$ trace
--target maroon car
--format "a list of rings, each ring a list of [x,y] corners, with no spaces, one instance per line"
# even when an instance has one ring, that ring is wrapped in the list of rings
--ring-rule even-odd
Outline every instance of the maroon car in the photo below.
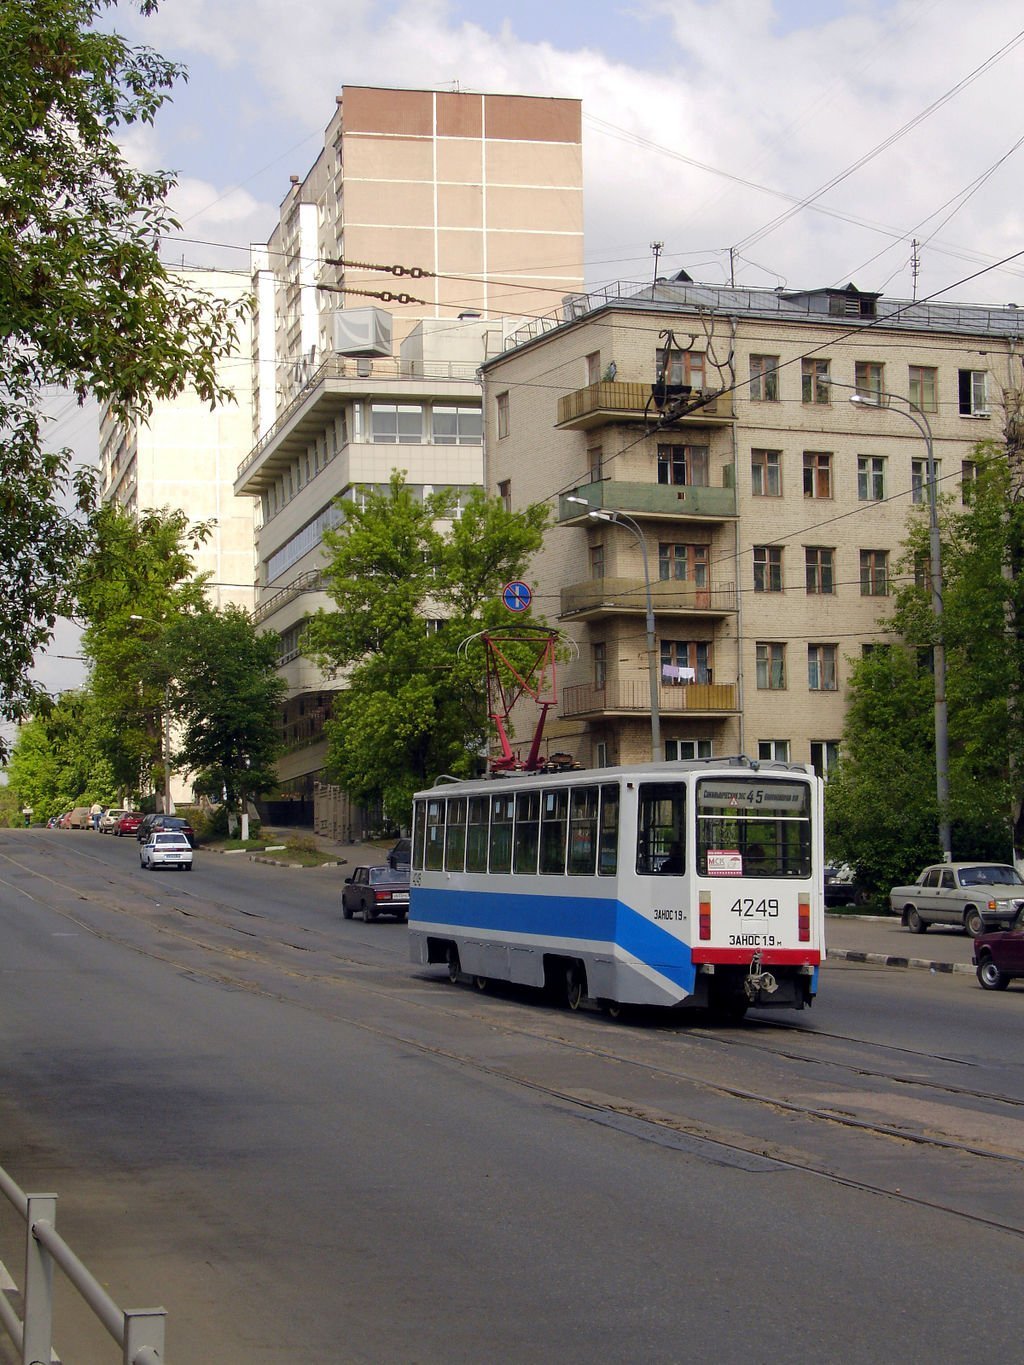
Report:
[[[135,835],[142,821],[142,812],[126,812],[118,820],[112,831],[115,837],[127,835]]]
[[[979,983],[985,990],[1004,990],[1013,978],[1024,977],[1024,909],[1020,909],[1008,928],[983,933],[974,940],[974,953],[973,958]]]
[[[362,866],[355,868],[351,876],[347,877],[342,892],[342,911],[345,919],[351,919],[355,913],[362,913],[365,922],[375,921],[382,914],[394,916],[403,922],[408,916],[410,884],[408,867],[394,868],[386,866]]]

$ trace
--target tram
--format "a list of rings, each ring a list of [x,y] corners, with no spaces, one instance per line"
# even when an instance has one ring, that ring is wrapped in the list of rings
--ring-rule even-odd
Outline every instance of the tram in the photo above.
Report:
[[[467,976],[482,990],[495,980],[543,988],[575,1009],[589,998],[614,1015],[624,1006],[704,1007],[738,1018],[751,1006],[801,1009],[813,1003],[824,953],[823,856],[823,783],[808,766],[740,757],[440,783],[415,797],[411,866],[410,955],[415,964],[444,964],[453,983]]]

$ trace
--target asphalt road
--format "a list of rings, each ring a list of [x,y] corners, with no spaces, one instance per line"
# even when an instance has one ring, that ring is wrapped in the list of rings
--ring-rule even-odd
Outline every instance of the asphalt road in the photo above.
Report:
[[[59,1192],[58,1227],[122,1306],[167,1306],[169,1365],[262,1365],[266,1362],[714,1361],[1000,1361],[1020,1357],[1019,1287],[1024,1249],[1022,990],[984,994],[969,977],[837,961],[826,967],[814,1010],[715,1030],[703,1018],[645,1017],[625,1025],[545,1008],[528,992],[479,993],[407,964],[403,926],[342,921],[337,899],[344,869],[294,871],[198,852],[194,874],[139,872],[135,843],[70,832],[0,831],[0,1164],[25,1188]],[[99,1365],[118,1357],[71,1295],[62,1294],[57,1342],[67,1361]],[[13,1212],[0,1200],[0,1258],[21,1278]]]

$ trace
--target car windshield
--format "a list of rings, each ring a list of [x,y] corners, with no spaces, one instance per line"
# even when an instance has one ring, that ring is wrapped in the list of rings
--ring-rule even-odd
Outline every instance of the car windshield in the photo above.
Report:
[[[960,875],[961,884],[965,886],[978,885],[1024,885],[1021,877],[1014,867],[1006,865],[979,865],[962,869]]]
[[[369,869],[369,882],[374,885],[385,884],[403,884],[409,881],[409,874],[406,868],[374,867]]]

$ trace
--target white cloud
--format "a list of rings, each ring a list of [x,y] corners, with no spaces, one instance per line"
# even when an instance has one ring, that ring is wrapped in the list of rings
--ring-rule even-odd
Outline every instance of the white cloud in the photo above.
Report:
[[[915,0],[849,4],[835,18],[814,19],[793,0],[635,0],[632,14],[564,4],[558,20],[564,46],[520,39],[514,10],[494,25],[485,9],[474,23],[440,0],[387,6],[367,0],[295,7],[269,0],[176,0],[139,29],[144,41],[194,67],[193,82],[175,95],[188,129],[207,128],[204,168],[192,175],[196,147],[183,130],[162,158],[186,170],[176,202],[189,205],[191,234],[217,240],[266,239],[276,218],[276,205],[232,190],[277,156],[276,185],[283,195],[288,172],[304,173],[317,153],[316,136],[283,163],[282,152],[304,134],[320,133],[342,84],[477,89],[580,97],[585,113],[586,246],[591,278],[647,277],[653,238],[665,241],[664,270],[686,266],[701,279],[726,279],[730,248],[751,238],[736,265],[745,283],[806,285],[854,279],[861,287],[909,293],[909,241],[893,246],[892,236],[806,209],[760,239],[757,235],[788,203],[683,162],[679,155],[796,197],[811,193],[925,109],[1011,38],[1018,25],[1011,6],[976,0],[968,22],[951,27],[949,6]],[[1006,152],[1014,139],[1022,47],[822,199],[834,212],[916,236],[924,242],[919,294],[939,288],[1021,246],[1017,154],[928,242],[944,213],[928,218]],[[1002,302],[1024,293],[1024,260],[1012,270],[984,276],[965,288],[966,297]],[[640,70],[615,56],[639,30],[657,47],[657,62]],[[245,126],[258,115],[264,120],[249,144]],[[215,165],[218,136],[227,142],[223,166]],[[581,42],[570,50],[563,40],[573,30]],[[201,180],[211,189],[203,210]]]

